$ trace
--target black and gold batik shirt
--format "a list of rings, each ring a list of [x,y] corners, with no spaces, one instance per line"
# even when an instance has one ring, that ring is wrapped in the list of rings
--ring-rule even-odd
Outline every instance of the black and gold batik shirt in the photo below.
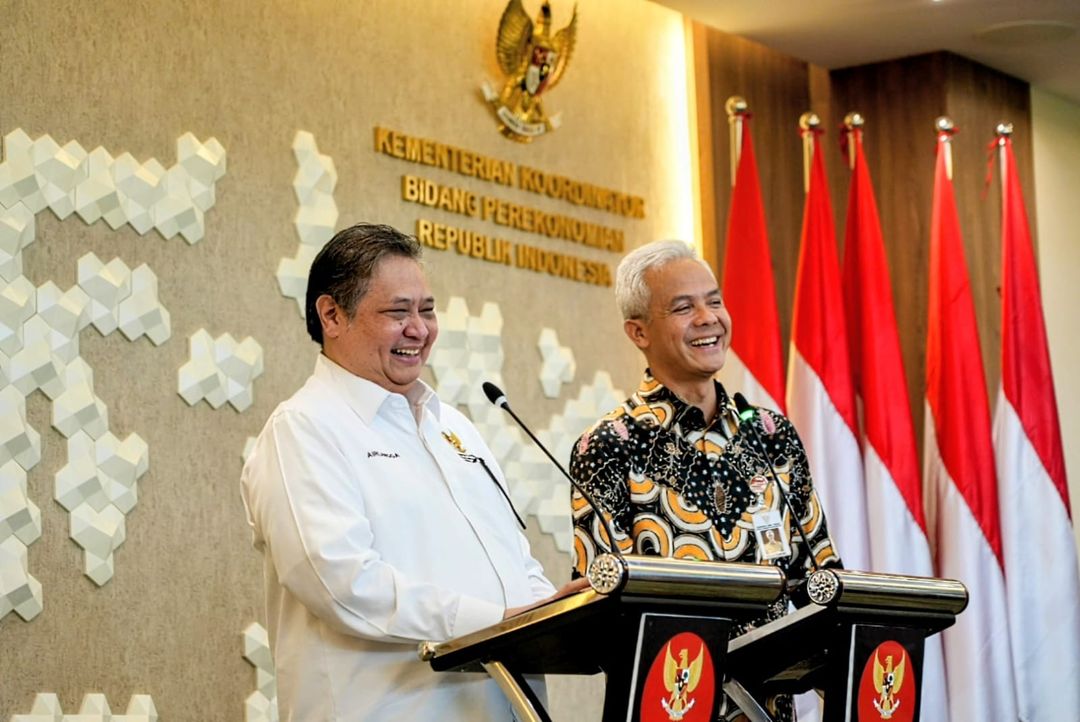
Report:
[[[797,530],[777,491],[769,467],[770,461],[804,529],[818,567],[839,566],[840,561],[827,530],[825,517],[813,486],[805,450],[792,424],[784,416],[761,409],[746,424],[754,423],[768,455],[768,461],[748,431],[740,429],[739,418],[723,387],[716,382],[719,409],[714,419],[707,421],[700,409],[682,400],[646,372],[638,391],[582,435],[572,451],[570,473],[589,492],[611,520],[619,548],[625,553],[778,565],[790,579],[803,578],[812,567]],[[611,549],[605,530],[589,504],[575,490],[572,497],[574,524],[574,568],[583,575],[594,557]],[[754,516],[770,512],[778,514],[787,533],[791,555],[766,561],[755,534]],[[772,605],[761,619],[732,631],[735,635],[748,628],[784,616],[789,601],[785,596]],[[779,699],[770,704],[779,719],[791,719],[790,699]]]

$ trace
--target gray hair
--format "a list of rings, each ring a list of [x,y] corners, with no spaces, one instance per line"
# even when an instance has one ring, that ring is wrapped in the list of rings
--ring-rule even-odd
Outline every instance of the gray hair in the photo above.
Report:
[[[697,255],[693,247],[681,240],[663,240],[646,244],[634,250],[623,258],[616,271],[615,291],[616,301],[624,320],[646,318],[651,299],[651,293],[644,276],[650,269],[661,267],[671,262],[683,259],[696,260],[706,268],[710,268]]]

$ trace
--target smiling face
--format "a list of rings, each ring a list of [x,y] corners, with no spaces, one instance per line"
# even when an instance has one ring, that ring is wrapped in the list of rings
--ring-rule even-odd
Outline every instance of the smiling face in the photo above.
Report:
[[[723,303],[717,283],[709,269],[696,259],[682,258],[648,270],[644,277],[650,292],[649,310],[645,318],[626,320],[625,332],[645,355],[654,377],[668,386],[694,385],[711,379],[723,366],[730,343],[731,319]]]
[[[438,332],[434,300],[421,267],[414,259],[393,255],[380,260],[351,317],[328,295],[320,295],[316,303],[323,330],[323,349],[326,356],[354,374],[377,384],[391,392],[405,394],[414,386],[427,359]]]

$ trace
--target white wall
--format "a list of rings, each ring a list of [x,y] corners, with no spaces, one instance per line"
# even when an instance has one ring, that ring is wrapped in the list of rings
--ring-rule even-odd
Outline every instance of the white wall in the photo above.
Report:
[[[1032,87],[1032,117],[1036,197],[1035,212],[1039,262],[1048,336],[1059,410],[1074,524],[1080,546],[1080,529],[1076,523],[1080,506],[1080,421],[1080,337],[1077,311],[1080,307],[1080,284],[1076,281],[1080,267],[1080,150],[1080,104]]]

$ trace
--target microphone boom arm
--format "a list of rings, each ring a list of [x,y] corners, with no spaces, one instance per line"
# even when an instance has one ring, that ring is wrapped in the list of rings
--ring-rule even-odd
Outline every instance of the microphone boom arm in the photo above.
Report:
[[[609,539],[611,553],[620,558],[624,556],[618,546],[613,529],[608,518],[604,516],[602,509],[588,491],[578,484],[562,465],[511,408],[505,394],[491,382],[484,382],[482,386],[484,393],[492,404],[505,410],[534,443],[560,471],[573,487],[592,507]]]
[[[809,542],[802,524],[787,494],[784,490],[769,456],[765,445],[751,421],[748,425],[751,437],[768,465],[769,472],[776,485],[778,494],[791,515],[802,541],[813,571],[819,571],[812,547]],[[733,397],[736,405],[739,417],[743,421],[750,421],[756,410],[749,403],[741,393],[735,393]]]

